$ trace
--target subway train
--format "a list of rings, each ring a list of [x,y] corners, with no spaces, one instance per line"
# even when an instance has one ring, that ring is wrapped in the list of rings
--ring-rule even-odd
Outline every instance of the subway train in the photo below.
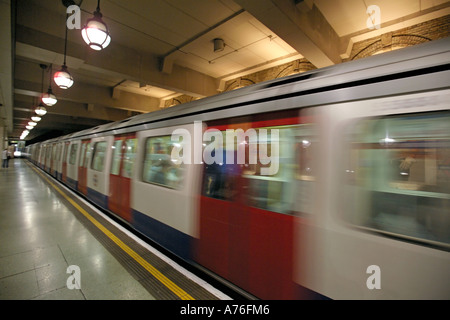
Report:
[[[137,232],[190,264],[259,299],[450,299],[450,38],[415,46],[257,84],[155,112],[145,114],[27,146],[28,159],[47,173],[110,213]]]

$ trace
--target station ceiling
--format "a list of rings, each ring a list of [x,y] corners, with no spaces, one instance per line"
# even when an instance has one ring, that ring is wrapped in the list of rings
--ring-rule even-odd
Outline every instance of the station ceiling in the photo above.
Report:
[[[2,10],[12,10],[10,29],[5,21],[1,22],[2,34],[10,37],[12,45],[2,44],[1,81],[1,121],[8,129],[8,136],[14,140],[19,137],[33,114],[42,91],[46,92],[50,84],[58,100],[55,106],[47,107],[48,112],[26,139],[32,141],[84,129],[108,122],[120,120],[138,114],[159,110],[183,94],[196,99],[220,93],[226,81],[302,58],[306,58],[318,68],[340,63],[348,53],[353,43],[381,34],[387,27],[391,30],[430,20],[450,13],[450,1],[445,0],[202,0],[104,0],[100,2],[101,13],[110,30],[112,40],[110,45],[102,51],[94,51],[83,42],[80,30],[75,29],[67,31],[67,66],[74,79],[74,85],[66,90],[59,89],[51,80],[52,74],[60,69],[64,59],[65,30],[67,14],[64,0],[1,0]],[[81,13],[81,28],[97,8],[97,0],[74,0]],[[380,29],[370,27],[369,18],[375,19],[374,11],[367,12],[371,4],[380,7]],[[214,51],[214,38],[223,41],[220,50]]]

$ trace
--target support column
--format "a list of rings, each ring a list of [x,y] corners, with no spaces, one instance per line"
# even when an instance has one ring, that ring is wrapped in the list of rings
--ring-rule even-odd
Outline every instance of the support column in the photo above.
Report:
[[[5,147],[5,127],[0,126],[0,151],[4,151],[3,150]]]

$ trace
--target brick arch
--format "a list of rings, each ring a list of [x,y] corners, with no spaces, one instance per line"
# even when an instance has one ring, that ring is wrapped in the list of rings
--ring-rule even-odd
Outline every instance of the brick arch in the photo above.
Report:
[[[236,89],[253,84],[255,84],[256,83],[252,80],[248,78],[239,78],[228,84],[224,91],[230,91]]]
[[[164,102],[164,106],[160,108],[167,108],[172,107],[177,105],[187,103],[195,100],[198,99],[188,95],[181,95],[177,97],[167,100]]]
[[[315,69],[317,68],[312,64],[312,63],[305,59],[303,59],[296,62],[290,64],[281,69],[275,77],[275,79],[280,78],[296,73],[300,73]]]
[[[354,60],[374,55],[390,49],[397,49],[415,45],[426,42],[431,41],[432,39],[420,35],[414,34],[399,34],[397,35],[392,35],[392,39],[388,45],[383,44],[382,38],[380,37],[356,53],[350,60]]]

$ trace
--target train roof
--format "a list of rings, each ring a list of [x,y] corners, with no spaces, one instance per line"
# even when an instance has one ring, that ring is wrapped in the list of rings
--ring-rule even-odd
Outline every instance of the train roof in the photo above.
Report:
[[[58,140],[69,140],[99,136],[113,133],[119,134],[137,130],[186,123],[193,123],[193,121],[205,121],[224,117],[224,110],[282,98],[310,94],[343,88],[349,84],[362,85],[371,81],[380,81],[384,78],[388,79],[396,74],[414,73],[418,70],[438,71],[444,64],[447,68],[450,61],[450,38],[445,38],[427,43],[361,59],[310,71],[273,80],[263,82],[239,89],[219,94],[170,108],[135,116],[119,121],[98,126],[58,138]],[[334,96],[335,102],[349,101],[347,97],[340,97]],[[228,118],[246,113],[233,113],[228,110]],[[278,107],[284,109],[303,106],[292,106],[287,105]],[[274,111],[262,109],[256,110],[259,112]],[[317,100],[316,105],[322,104],[326,102]],[[251,113],[256,111],[249,109],[245,112]],[[449,85],[448,81],[445,86]]]

